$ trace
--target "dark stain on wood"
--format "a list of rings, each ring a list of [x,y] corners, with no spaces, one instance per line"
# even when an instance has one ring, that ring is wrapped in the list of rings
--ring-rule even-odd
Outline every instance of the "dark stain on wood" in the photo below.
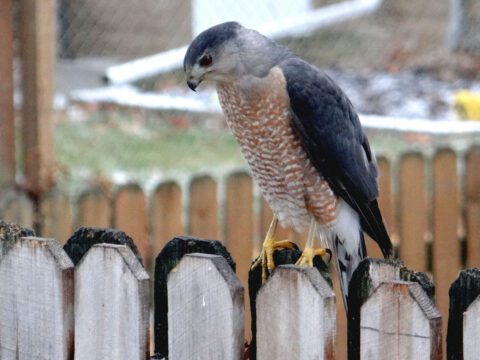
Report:
[[[446,339],[447,349],[447,359],[452,360],[459,360],[463,359],[463,313],[467,310],[469,306],[480,294],[480,270],[476,268],[462,270],[457,278],[452,284],[449,291],[450,303],[447,335]]]
[[[86,227],[81,227],[69,238],[64,247],[65,252],[67,253],[75,265],[77,264],[93,245],[104,243],[120,245],[125,245],[129,247],[139,261],[143,265],[141,256],[132,238],[122,231],[108,228]]]
[[[252,339],[249,348],[249,360],[256,360],[256,296],[262,285],[262,269],[260,265],[249,271],[249,277],[248,281],[250,302],[251,322]],[[293,247],[292,249],[281,249],[274,252],[273,257],[276,266],[290,264],[295,264],[300,257],[302,252],[301,252],[296,244],[292,243]],[[328,265],[324,262],[320,256],[316,256],[313,261],[314,267],[317,268],[326,281],[332,286],[332,281]],[[272,274],[267,274],[267,280],[270,275]]]
[[[167,281],[168,275],[173,268],[180,262],[184,255],[194,253],[199,253],[217,255],[224,257],[234,272],[236,269],[236,265],[231,256],[222,243],[216,240],[207,240],[186,236],[174,238],[168,242],[156,258],[155,267],[154,299],[155,307],[154,321],[155,347],[155,355],[152,359],[159,359],[168,358],[168,302]]]

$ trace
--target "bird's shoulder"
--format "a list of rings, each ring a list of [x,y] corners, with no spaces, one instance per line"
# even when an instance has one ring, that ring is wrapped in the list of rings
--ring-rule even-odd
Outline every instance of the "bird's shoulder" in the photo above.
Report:
[[[290,107],[293,113],[292,125],[298,133],[304,147],[316,167],[332,182],[341,181],[342,187],[346,186],[349,191],[364,199],[373,200],[378,194],[376,161],[360,123],[358,115],[348,97],[328,75],[309,63],[299,58],[288,59],[279,65],[285,78],[286,89],[290,100]]]
[[[312,117],[312,120],[318,119],[323,116],[331,120],[336,120],[342,122],[346,121],[356,128],[360,126],[357,114],[352,104],[346,95],[342,90],[333,80],[329,75],[315,66],[298,57],[294,57],[281,62],[278,66],[282,71],[285,78],[286,89],[289,95],[293,108],[303,113],[301,115]]]

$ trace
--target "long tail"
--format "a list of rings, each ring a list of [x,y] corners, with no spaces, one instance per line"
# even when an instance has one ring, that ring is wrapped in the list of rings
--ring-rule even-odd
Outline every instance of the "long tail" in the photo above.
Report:
[[[337,236],[333,239],[331,239],[329,246],[333,251],[335,258],[336,270],[338,275],[343,301],[347,314],[348,312],[348,297],[349,283],[352,277],[354,271],[362,260],[367,256],[367,255],[363,233],[360,229],[359,233],[360,239],[358,243],[358,248],[352,253],[348,253],[343,243]]]

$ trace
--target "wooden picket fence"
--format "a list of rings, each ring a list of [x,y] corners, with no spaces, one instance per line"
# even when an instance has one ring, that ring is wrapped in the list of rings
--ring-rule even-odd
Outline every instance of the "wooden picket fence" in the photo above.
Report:
[[[137,247],[125,233],[111,229],[83,228],[73,234],[63,249],[56,240],[35,237],[33,232],[12,224],[0,223],[0,359],[5,360],[44,359],[140,359],[207,359],[211,360],[268,359],[339,359],[336,349],[336,302],[328,271],[291,265],[280,265],[254,295],[256,327],[254,346],[244,347],[245,292],[235,272],[235,263],[221,243],[183,236],[171,240],[156,258],[154,290],[155,315],[152,327],[150,323],[150,277],[142,266]],[[442,317],[434,304],[433,284],[424,273],[413,273],[396,260],[365,259],[358,267],[350,285],[348,336],[348,359],[442,359]],[[448,319],[448,359],[477,359],[476,344],[480,330],[480,269],[463,270],[450,289],[450,315]],[[150,357],[150,330],[155,330],[155,356]]]
[[[158,254],[168,240],[181,233],[211,239],[222,239],[236,261],[240,281],[246,288],[248,271],[252,257],[257,255],[271,217],[271,211],[256,193],[251,179],[246,172],[240,171],[217,177],[206,175],[194,176],[187,181],[167,180],[148,190],[134,183],[117,186],[104,181],[95,182],[73,197],[57,188],[39,198],[38,203],[33,203],[28,195],[15,188],[0,197],[0,217],[30,227],[35,227],[40,236],[53,237],[63,244],[73,231],[80,226],[93,226],[121,228],[135,239],[148,273],[153,269],[153,254]],[[461,152],[444,149],[429,155],[417,153],[406,153],[395,159],[379,158],[380,173],[380,206],[395,244],[397,254],[407,266],[430,274],[435,279],[437,307],[445,319],[448,313],[448,288],[463,267],[480,266],[480,148],[475,147]],[[337,302],[337,328],[339,333],[345,333],[347,325],[341,302]],[[279,236],[292,239],[301,246],[305,238],[305,234],[296,234],[288,230],[281,230]],[[343,358],[346,341],[344,336],[337,338],[337,353]],[[373,242],[368,241],[369,254],[377,258],[380,254]],[[250,329],[249,306],[247,302],[246,336]],[[338,297],[338,285],[334,278],[334,290]],[[443,332],[447,328],[444,321]]]

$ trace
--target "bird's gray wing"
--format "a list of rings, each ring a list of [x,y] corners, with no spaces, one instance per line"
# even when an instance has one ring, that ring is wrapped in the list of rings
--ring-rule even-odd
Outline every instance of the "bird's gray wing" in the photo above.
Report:
[[[349,100],[339,87],[326,75],[321,72],[315,67],[298,58],[286,59],[279,66],[283,72],[290,101],[290,106],[294,114],[292,125],[300,138],[303,146],[313,164],[326,179],[334,192],[348,203],[360,216],[362,229],[378,243],[385,257],[389,257],[392,253],[392,245],[380,213],[377,202],[378,192],[376,161],[372,153],[367,139],[361,127],[358,116]]]

